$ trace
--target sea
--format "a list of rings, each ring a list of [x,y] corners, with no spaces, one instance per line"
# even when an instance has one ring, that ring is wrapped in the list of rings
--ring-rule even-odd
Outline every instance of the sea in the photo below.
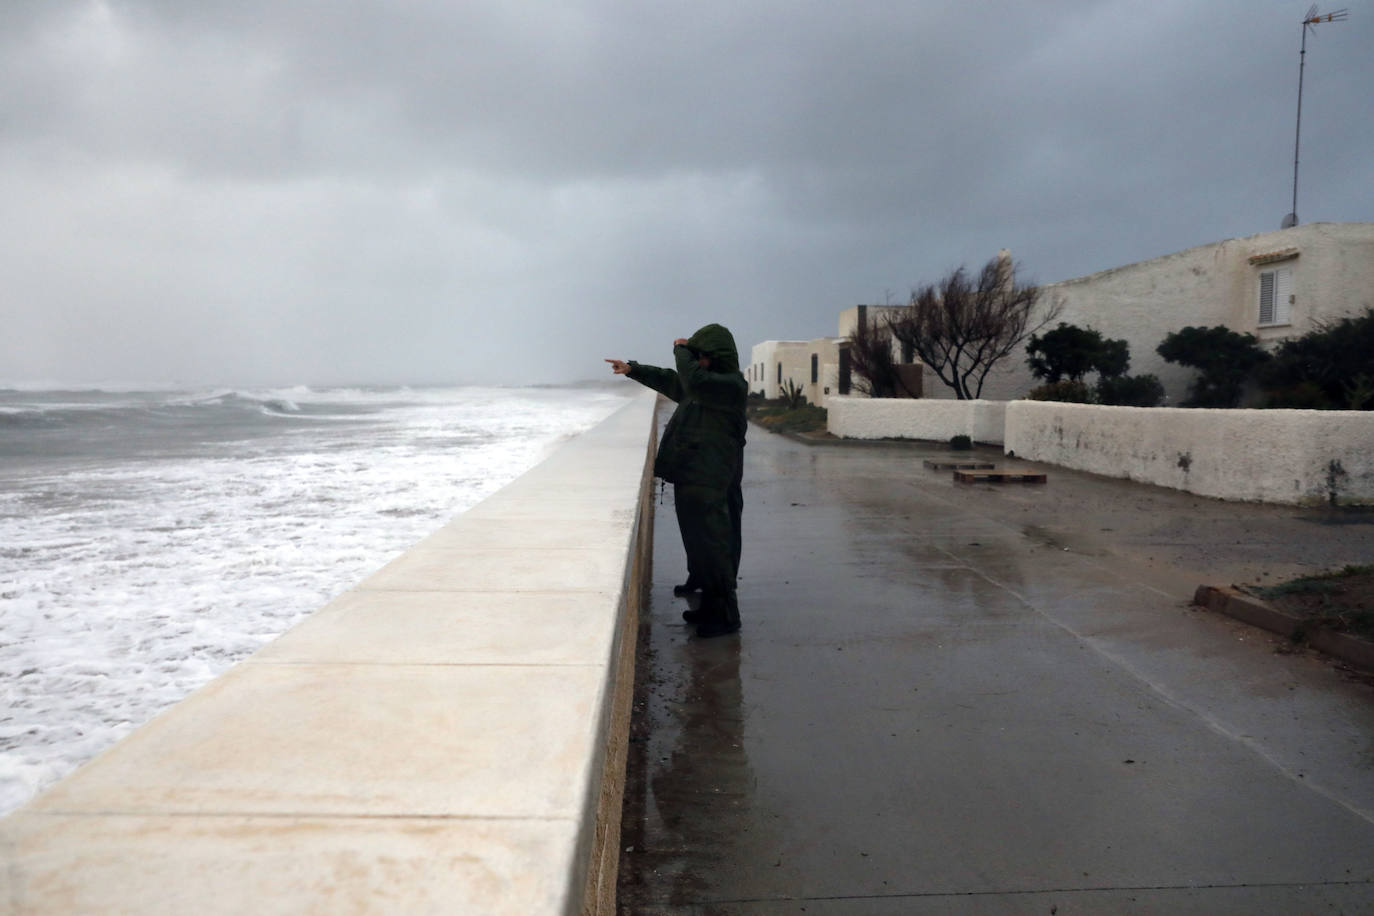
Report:
[[[623,407],[632,386],[590,385],[564,387],[353,388],[90,390],[0,389],[0,794],[0,814],[11,811],[122,737],[251,653],[445,523],[537,464],[561,443]]]

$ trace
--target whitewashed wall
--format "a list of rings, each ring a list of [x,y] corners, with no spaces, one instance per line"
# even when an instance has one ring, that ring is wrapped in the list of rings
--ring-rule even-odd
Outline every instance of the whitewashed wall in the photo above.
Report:
[[[870,327],[885,327],[889,319],[905,310],[906,305],[864,305],[851,307],[840,312],[838,323],[838,334],[840,338],[847,339],[852,337],[858,325],[860,312],[862,311]],[[899,355],[896,347],[894,347],[894,356]]]
[[[818,399],[812,402],[828,408],[832,399],[840,397],[838,357],[833,362],[822,362],[820,369],[820,378]]]
[[[826,388],[833,392],[838,390],[838,340],[834,338],[818,338],[807,341],[766,341],[751,347],[750,362],[741,367],[749,384],[749,391],[770,398],[781,398],[783,385],[779,381],[779,365],[783,382],[790,379],[804,391],[809,404],[823,405],[828,394]],[[817,358],[817,379],[812,381],[811,360],[813,353]]]
[[[1110,407],[1020,400],[1006,405],[1005,448],[1009,455],[1225,499],[1311,505],[1327,503],[1334,496],[1338,504],[1374,504],[1374,411],[1226,410]]]
[[[838,391],[838,340],[834,338],[817,338],[807,342],[807,351],[803,382],[808,403],[823,406],[828,395]],[[815,381],[812,381],[811,361],[813,354],[816,359]],[[835,380],[833,385],[829,378],[832,374]],[[829,371],[833,366],[833,373]]]
[[[1108,338],[1126,339],[1130,345],[1131,374],[1156,374],[1164,385],[1171,405],[1184,399],[1195,370],[1164,362],[1154,351],[1165,336],[1186,326],[1226,326],[1239,333],[1251,333],[1270,344],[1309,332],[1317,321],[1361,314],[1374,304],[1374,223],[1316,223],[1215,243],[1044,286],[1043,307],[1055,299],[1063,301],[1063,313],[1055,320],[1099,330]],[[1294,300],[1290,325],[1260,327],[1258,321],[1259,274],[1273,266],[1250,263],[1251,256],[1295,248],[1297,255],[1281,265],[1292,268]],[[981,396],[996,399],[1019,398],[1038,383],[1026,368],[1024,348],[1020,348],[991,372]],[[951,399],[955,394],[927,369],[925,396]]]
[[[826,401],[829,431],[836,436],[859,439],[900,438],[946,441],[957,435],[968,435],[976,442],[1002,444],[1006,402],[932,399],[880,399],[835,396]]]
[[[781,377],[784,382],[790,378],[798,387],[804,387],[810,380],[809,342],[796,340],[769,340],[751,347],[751,365],[755,367],[753,372],[746,371],[750,392],[762,393],[767,398],[781,397],[782,387],[779,381],[779,365],[781,365]]]

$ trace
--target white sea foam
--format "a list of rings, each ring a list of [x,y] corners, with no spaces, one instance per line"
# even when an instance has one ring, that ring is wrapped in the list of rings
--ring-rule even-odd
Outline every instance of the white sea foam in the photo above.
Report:
[[[0,812],[11,810],[122,736],[273,638],[443,523],[530,468],[560,441],[596,423],[624,402],[619,393],[534,389],[302,390],[210,393],[220,405],[290,403],[294,411],[223,429],[169,458],[148,450],[51,462],[7,462],[0,470],[0,676],[7,710],[0,717]],[[135,440],[149,408],[208,403],[195,393],[179,392],[140,401],[141,415],[126,419]],[[173,433],[199,431],[194,421],[180,417]],[[64,398],[37,406],[64,409],[82,399]],[[0,428],[0,444],[29,430]]]

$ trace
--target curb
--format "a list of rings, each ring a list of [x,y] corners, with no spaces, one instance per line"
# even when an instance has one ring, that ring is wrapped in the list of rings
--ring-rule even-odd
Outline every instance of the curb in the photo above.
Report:
[[[948,446],[944,440],[907,439],[863,439],[835,437],[829,434],[815,435],[802,432],[782,431],[773,430],[751,419],[750,425],[759,430],[810,446],[839,446],[871,448],[904,449]],[[990,448],[998,448],[995,444],[975,443],[975,449],[961,451],[957,454],[971,454],[977,447],[986,445]]]
[[[1321,629],[1305,632],[1304,618],[1279,610],[1234,588],[1200,585],[1195,592],[1193,604],[1228,616],[1292,640],[1295,633],[1301,634],[1301,641],[1323,653],[1358,667],[1374,670],[1374,643],[1352,635]]]
[[[748,419],[750,426],[759,431],[774,435],[809,446],[824,446],[847,445],[861,440],[849,440],[830,436],[828,432],[817,435],[801,432],[774,430],[752,419]]]
[[[831,446],[847,444],[847,440],[837,438],[790,431],[775,431],[756,423],[756,427],[773,435],[777,435],[792,441],[811,446]]]

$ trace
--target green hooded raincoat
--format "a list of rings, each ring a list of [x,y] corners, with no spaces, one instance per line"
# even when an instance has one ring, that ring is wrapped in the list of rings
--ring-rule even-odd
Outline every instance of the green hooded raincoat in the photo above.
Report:
[[[649,366],[630,361],[629,377],[669,397],[678,405],[666,427],[655,459],[654,475],[674,484],[675,505],[687,555],[690,579],[702,588],[704,603],[726,606],[725,617],[739,623],[734,591],[740,552],[740,531],[742,458],[747,425],[745,410],[748,386],[739,368],[737,349],[732,334],[720,324],[709,324],[697,331],[685,345],[674,346],[675,370]],[[703,369],[697,360],[703,355],[709,357],[710,365]]]

